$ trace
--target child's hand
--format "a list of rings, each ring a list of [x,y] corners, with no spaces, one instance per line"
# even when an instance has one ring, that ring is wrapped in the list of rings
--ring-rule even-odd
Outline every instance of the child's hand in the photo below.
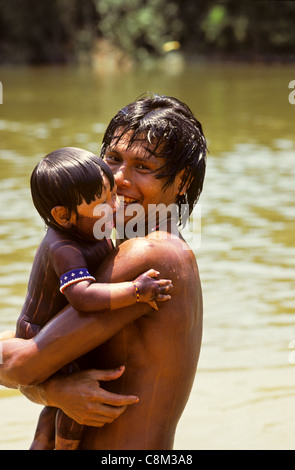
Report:
[[[150,306],[156,310],[158,310],[158,307],[155,301],[162,301],[171,300],[171,295],[167,294],[173,286],[171,280],[165,279],[161,279],[157,280],[155,279],[160,273],[154,270],[155,269],[151,269],[137,277],[133,282],[135,288],[138,302],[147,302]]]

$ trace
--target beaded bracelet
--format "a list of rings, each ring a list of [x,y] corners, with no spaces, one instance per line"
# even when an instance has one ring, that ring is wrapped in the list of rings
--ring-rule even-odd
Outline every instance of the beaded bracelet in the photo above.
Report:
[[[136,302],[139,302],[139,297],[140,293],[139,295],[139,290],[137,286],[134,282],[132,282],[135,289],[136,295]]]

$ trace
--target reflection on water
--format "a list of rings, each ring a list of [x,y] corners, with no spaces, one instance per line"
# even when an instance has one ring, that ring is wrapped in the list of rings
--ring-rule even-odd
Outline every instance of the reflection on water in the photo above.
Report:
[[[29,179],[32,169],[41,157],[54,149],[67,145],[84,147],[98,153],[103,132],[108,121],[117,110],[147,90],[175,96],[188,103],[202,122],[209,142],[208,169],[204,191],[201,198],[202,216],[202,243],[196,250],[204,291],[205,318],[204,339],[200,365],[200,372],[228,369],[288,368],[288,344],[295,336],[294,306],[295,212],[294,204],[295,158],[294,150],[295,140],[293,127],[295,108],[288,101],[288,84],[295,75],[295,68],[274,66],[221,66],[199,65],[177,73],[142,71],[126,74],[102,75],[90,70],[63,68],[3,70],[0,78],[3,84],[4,104],[0,106],[0,130],[1,138],[0,161],[1,218],[0,237],[0,289],[1,329],[13,328],[25,295],[27,280],[35,250],[44,233],[44,228],[30,201]]]
[[[240,144],[231,152],[222,153],[216,158],[209,160],[206,188],[202,204],[203,224],[200,263],[206,293],[205,298],[210,329],[206,336],[213,343],[216,351],[229,351],[229,364],[236,360],[242,367],[270,366],[276,364],[286,365],[286,352],[279,352],[288,347],[289,334],[294,334],[294,309],[294,262],[295,256],[294,233],[295,226],[294,193],[295,170],[294,165],[294,144],[290,140],[283,145],[280,141],[276,150],[259,145]],[[249,353],[255,352],[255,363],[249,362]],[[218,360],[218,353],[214,359],[214,365]]]

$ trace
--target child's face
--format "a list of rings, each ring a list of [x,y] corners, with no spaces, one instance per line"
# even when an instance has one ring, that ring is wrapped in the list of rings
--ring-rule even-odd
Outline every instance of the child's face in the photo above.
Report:
[[[87,238],[96,239],[100,239],[104,236],[99,236],[100,232],[103,234],[109,233],[113,226],[113,215],[116,211],[118,205],[117,202],[116,184],[111,191],[109,180],[104,176],[104,186],[100,197],[96,196],[94,200],[88,204],[83,200],[81,204],[77,206],[78,218],[76,213],[72,213],[70,220],[71,224],[77,229],[79,233]],[[100,221],[102,223],[96,223]]]

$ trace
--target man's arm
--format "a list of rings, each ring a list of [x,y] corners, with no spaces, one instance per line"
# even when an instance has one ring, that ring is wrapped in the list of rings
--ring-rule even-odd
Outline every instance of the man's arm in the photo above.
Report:
[[[3,342],[3,363],[0,367],[0,383],[9,387],[26,386],[41,383],[65,365],[105,342],[120,331],[123,327],[147,313],[153,311],[149,305],[138,303],[132,307],[108,312],[83,314],[69,307],[55,317],[32,340],[20,340],[14,339]],[[142,272],[151,268],[151,258],[156,265],[155,268],[166,277],[170,277],[169,268],[169,256],[174,253],[163,254],[163,245],[155,251],[154,241],[151,242],[145,239],[136,239],[125,242],[116,250],[109,255],[99,268],[97,275],[98,281],[115,282],[121,282],[135,278]],[[163,263],[166,267],[164,271]]]
[[[127,407],[138,402],[138,397],[131,395],[122,395],[109,392],[100,387],[99,381],[110,381],[118,379],[125,372],[125,367],[122,366],[114,370],[91,370],[83,371],[67,376],[56,374],[44,382],[38,385],[26,387],[19,386],[20,391],[30,400],[38,404],[46,406],[53,406],[63,409],[66,414],[77,422],[84,425],[100,427],[107,423],[111,423],[116,419],[125,411]],[[5,332],[0,335],[0,372],[1,374],[2,352],[2,341],[13,337],[13,332]],[[1,378],[3,385],[16,388],[16,384],[12,384],[11,381],[6,381],[3,374]],[[17,340],[13,342],[15,350],[23,344],[23,340]],[[26,350],[27,352],[31,341],[27,340],[25,344],[27,345]],[[87,403],[91,403],[91,407],[87,407]]]
[[[147,304],[137,304],[131,308],[110,312],[82,314],[69,307],[55,317],[33,338],[29,340],[14,338],[0,343],[2,351],[0,355],[1,362],[0,367],[0,384],[12,388],[17,388],[21,386],[29,386],[42,382],[65,365],[88,352],[109,339],[129,323],[135,320],[151,309]]]
[[[105,317],[101,314],[82,315],[70,309],[63,312],[55,318],[32,340],[22,341],[24,351],[8,352],[13,345],[7,341],[8,355],[4,362],[4,367],[0,368],[0,384],[3,376],[9,379],[10,386],[14,386],[19,384],[36,383],[51,375],[63,365],[97,346],[113,335],[130,322],[137,319],[145,313],[157,315],[147,304],[137,304],[130,308],[108,313]],[[112,419],[112,413],[118,412],[113,408],[119,405],[115,403],[110,407],[104,404],[110,402],[110,397],[104,399],[105,403],[100,401],[96,378],[88,376],[86,383],[84,380],[86,371],[63,379],[51,378],[44,383],[27,390],[29,398],[47,404],[61,408],[73,419],[87,425],[92,422],[94,426],[101,426],[104,419]],[[154,243],[147,240],[142,241],[137,239],[134,243],[130,240],[121,246],[118,251],[101,265],[97,275],[99,281],[103,279],[109,282],[119,282],[133,278],[153,265],[159,271],[162,276],[171,277],[175,282],[173,290],[173,298],[183,294],[178,285],[178,279],[182,279],[183,275],[177,253],[173,247],[169,250],[165,243],[155,249]],[[80,384],[82,379],[87,393],[80,394]],[[181,258],[188,253],[183,251]],[[167,312],[168,304],[164,303],[165,308]],[[67,394],[63,392],[66,385]],[[130,404],[125,402],[122,406]]]

